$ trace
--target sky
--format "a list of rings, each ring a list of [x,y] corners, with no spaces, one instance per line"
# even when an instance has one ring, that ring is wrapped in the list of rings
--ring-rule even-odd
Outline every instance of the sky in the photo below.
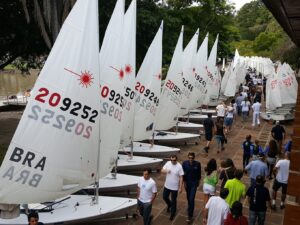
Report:
[[[237,11],[245,4],[251,2],[251,0],[228,0],[228,2],[235,3],[235,6]]]

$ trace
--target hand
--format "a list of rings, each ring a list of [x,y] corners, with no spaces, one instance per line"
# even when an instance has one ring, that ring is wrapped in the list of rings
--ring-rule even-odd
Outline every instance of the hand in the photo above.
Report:
[[[204,221],[202,223],[203,225],[207,224],[207,219],[205,218],[204,217],[202,221]]]
[[[179,192],[181,195],[182,191],[182,187],[179,188]]]

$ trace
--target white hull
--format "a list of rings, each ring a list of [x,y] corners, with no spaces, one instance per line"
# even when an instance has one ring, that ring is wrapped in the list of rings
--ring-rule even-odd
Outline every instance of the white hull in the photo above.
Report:
[[[159,132],[155,131],[154,136],[154,141],[161,143],[165,143],[174,144],[180,142],[186,142],[184,143],[193,142],[197,144],[198,144],[200,140],[200,135],[198,134],[182,133],[176,132],[178,133],[165,131]],[[150,137],[149,140],[152,140],[152,137]],[[164,135],[161,135],[162,134]]]
[[[183,119],[185,120],[189,119],[189,121],[197,123],[201,123],[207,118],[209,117],[206,115],[200,115],[194,114],[192,115],[187,116],[187,115],[179,117],[179,119]],[[216,119],[217,117],[218,116],[212,115],[212,119]]]
[[[168,147],[159,145],[153,145],[146,143],[134,142],[133,145],[133,155],[139,156],[156,157],[168,157],[171,155],[177,154],[181,151],[180,150],[179,148]],[[119,150],[119,153],[130,153],[131,151],[131,147],[124,147],[124,148]]]
[[[140,176],[136,176],[123,174],[117,173],[115,176],[111,173],[106,176],[100,179],[99,180],[99,194],[101,195],[111,193],[121,193],[119,192],[126,193],[130,193],[131,191],[135,191],[137,188],[137,184]],[[83,189],[85,191],[90,194],[93,194],[95,189],[95,185],[91,185]]]
[[[115,197],[107,197],[99,196],[99,204],[92,204],[92,196],[82,195],[71,195],[67,199],[57,204],[52,206],[54,210],[47,212],[39,212],[39,220],[45,224],[53,225],[56,224],[72,224],[76,223],[102,219],[117,216],[125,216],[133,212],[136,208],[136,199]],[[0,224],[13,225],[27,225],[28,223],[27,217],[23,212],[20,216],[14,219],[0,219]],[[33,209],[40,209],[45,206],[41,204],[36,204]]]
[[[214,115],[217,113],[216,110],[210,109],[195,109],[188,111],[193,114],[196,113],[208,115],[206,114],[210,113]]]
[[[152,158],[148,157],[134,156],[130,157],[129,155],[123,155],[119,154],[118,157],[117,170],[120,171],[141,171],[144,169],[149,168],[153,170],[157,170],[161,169],[163,161],[162,159]]]
[[[267,113],[263,112],[259,115],[265,120],[271,120],[278,121],[276,120],[281,121],[292,120],[294,119],[294,115],[289,113],[287,114],[283,114]]]
[[[196,133],[198,134],[202,132],[199,130],[203,130],[203,125],[201,124],[186,122],[179,121],[177,125],[178,130],[182,132],[192,133]]]

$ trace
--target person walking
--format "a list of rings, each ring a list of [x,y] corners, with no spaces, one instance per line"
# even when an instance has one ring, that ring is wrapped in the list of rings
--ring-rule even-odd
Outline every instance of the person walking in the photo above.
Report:
[[[207,141],[206,146],[204,149],[205,152],[208,153],[209,147],[213,137],[213,130],[215,125],[213,120],[212,119],[212,114],[210,113],[208,113],[208,118],[206,118],[203,122],[204,129],[205,133],[205,137],[206,141]]]
[[[223,121],[226,113],[226,106],[224,102],[222,102],[218,105],[217,105],[216,109],[217,113],[217,119],[223,119]]]
[[[177,156],[176,155],[172,155],[169,161],[164,165],[161,172],[166,174],[166,178],[164,186],[163,194],[163,198],[167,205],[167,212],[171,213],[169,220],[173,220],[175,216],[177,208],[177,200],[178,192],[180,193],[182,192],[183,178],[184,173],[183,169],[181,165],[177,160]],[[171,193],[171,199],[170,201],[169,197]]]
[[[232,126],[234,117],[234,108],[232,104],[230,103],[231,104],[227,107],[227,111],[226,116],[224,121],[225,127],[225,132],[226,134],[231,131]]]
[[[267,157],[266,159],[269,172],[269,177],[270,181],[272,179],[273,169],[275,165],[276,161],[276,157],[278,153],[278,148],[275,140],[271,140],[270,139],[269,144],[266,148],[264,152]]]
[[[156,182],[150,177],[151,171],[151,169],[144,169],[143,174],[143,176],[139,179],[138,184],[137,197],[138,195],[138,207],[140,214],[143,218],[144,225],[150,225],[153,217],[151,214],[153,202],[156,197],[157,193],[157,189]]]
[[[241,92],[237,98],[236,99],[237,109],[237,113],[240,117],[242,114],[242,102],[244,99],[245,98]]]
[[[281,126],[279,121],[276,121],[276,125],[272,128],[271,133],[271,134],[275,141],[276,140],[278,146],[279,154],[283,153],[282,152],[282,143],[285,138],[285,130],[283,126]]]
[[[264,178],[268,177],[269,174],[267,165],[266,164],[264,161],[265,156],[263,155],[265,154],[260,153],[259,155],[259,159],[257,160],[252,161],[246,166],[244,171],[249,173],[251,184],[251,186],[254,186],[256,182],[256,177],[259,175],[263,176]]]
[[[253,115],[252,126],[255,127],[257,123],[258,126],[260,126],[260,114],[261,104],[257,99],[256,102],[252,105]]]
[[[287,186],[289,174],[290,160],[290,153],[288,152],[285,153],[285,158],[278,161],[274,169],[274,173],[276,173],[276,177],[274,181],[272,189],[273,189],[272,194],[272,209],[276,210],[276,200],[277,192],[281,186],[282,189],[281,192],[281,196],[280,209],[284,209],[285,207],[284,203],[285,203],[286,196],[287,192]]]
[[[225,141],[226,143],[227,141],[225,134],[225,128],[223,124],[223,119],[219,119],[216,124],[215,138],[217,142],[217,153],[221,153],[219,152],[225,150],[224,145]]]
[[[262,147],[259,143],[259,140],[255,140],[253,145],[252,146],[252,154],[253,160],[255,160],[259,158],[259,153],[264,153],[264,151]]]
[[[244,170],[245,168],[249,163],[250,157],[251,159],[252,153],[253,143],[251,141],[252,136],[251,135],[247,135],[245,140],[242,145],[243,151],[243,166]]]
[[[217,182],[218,182],[217,165],[216,160],[213,158],[209,160],[205,169],[205,176],[203,184],[204,200],[204,205],[205,205],[210,197],[215,195]]]
[[[224,221],[227,217],[228,214],[230,210],[229,206],[226,202],[225,199],[229,193],[228,189],[224,188],[220,191],[220,196],[212,196],[206,204],[205,207],[203,214],[203,225],[224,225]]]
[[[257,220],[258,224],[259,225],[264,225],[266,215],[267,205],[265,204],[269,203],[270,208],[271,207],[270,194],[268,188],[264,187],[265,180],[263,176],[259,175],[256,178],[256,184],[252,186],[249,187],[246,194],[249,205],[249,225],[255,225]]]
[[[195,199],[196,192],[200,182],[201,176],[201,166],[200,162],[195,160],[195,153],[193,152],[189,152],[188,155],[188,160],[185,160],[182,164],[183,169],[184,173],[183,179],[184,185],[186,192],[188,204],[188,217],[187,222],[191,222],[193,218]]]
[[[240,199],[246,195],[246,186],[241,181],[242,176],[243,178],[243,170],[236,169],[238,170],[235,171],[235,178],[227,181],[224,187],[228,189],[229,191],[229,193],[227,197],[226,196],[226,201],[229,205],[230,207],[231,208],[234,202],[242,200]]]
[[[226,184],[227,180],[232,179],[235,177],[235,173],[236,169],[233,161],[231,161],[233,160],[229,158],[224,161],[224,164],[226,165],[222,166],[220,174],[219,179],[222,180],[220,187],[220,189],[224,188],[225,184]]]
[[[242,112],[243,122],[247,122],[246,121],[248,117],[249,112],[250,102],[249,102],[247,97],[246,96],[242,102],[241,101],[242,108]]]
[[[230,211],[230,212],[227,216],[226,220],[224,221],[224,225],[248,225],[248,221],[246,217],[242,215],[244,214],[242,212],[243,208],[243,204],[238,201],[237,201],[233,203],[231,208]]]

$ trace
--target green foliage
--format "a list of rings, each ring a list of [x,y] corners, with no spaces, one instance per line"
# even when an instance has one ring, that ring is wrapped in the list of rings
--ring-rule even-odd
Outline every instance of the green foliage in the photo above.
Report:
[[[237,48],[241,55],[245,55],[252,56],[256,55],[259,56],[270,57],[273,61],[279,60],[283,62],[287,62],[295,67],[298,66],[298,63],[300,52],[280,26],[272,15],[266,8],[260,0],[256,0],[244,5],[237,14],[235,18],[235,23],[240,32],[240,41],[236,41],[231,43],[231,48]]]

